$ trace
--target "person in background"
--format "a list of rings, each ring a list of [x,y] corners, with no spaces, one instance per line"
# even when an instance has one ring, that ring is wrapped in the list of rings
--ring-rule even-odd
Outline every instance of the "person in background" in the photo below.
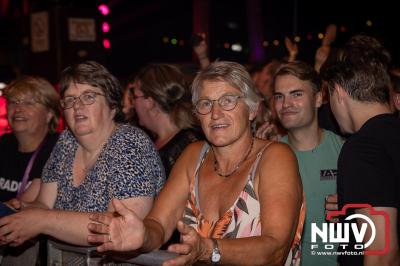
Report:
[[[10,84],[5,90],[5,97],[7,101],[7,120],[13,132],[3,135],[0,139],[0,201],[5,202],[15,198],[28,202],[34,201],[38,195],[40,190],[42,170],[58,138],[56,131],[60,115],[59,104],[59,95],[51,84],[45,79],[35,76],[27,76],[18,79]],[[36,240],[34,243],[28,243],[21,247],[15,248],[9,247],[4,250],[2,265],[35,265],[37,259],[38,247]]]
[[[128,79],[128,80],[123,90],[122,103],[121,101],[122,107],[122,111],[124,115],[124,121],[131,124],[136,125],[137,122],[136,119],[135,111],[134,106],[134,101],[132,97],[132,95],[133,89],[135,85],[134,80],[134,76],[133,76]]]
[[[196,131],[196,124],[192,112],[192,105],[190,101],[190,92],[186,84],[184,75],[177,67],[166,64],[156,64],[146,66],[138,72],[132,94],[135,110],[138,117],[139,125],[148,130],[153,137],[156,148],[159,152],[166,172],[167,178],[175,162],[188,144],[204,138],[198,129]]]
[[[211,62],[209,58],[208,51],[208,46],[206,40],[206,34],[204,33],[199,33],[195,35],[194,35],[192,39],[193,50],[198,60],[200,65],[200,69],[204,69],[209,66]]]
[[[388,72],[388,67],[390,60],[390,55],[381,43],[375,38],[364,35],[356,35],[349,40],[345,46],[330,56],[321,68],[321,75],[328,85],[332,110],[343,132],[352,134],[343,145],[338,161],[338,172],[337,185],[339,209],[342,210],[345,205],[358,203],[369,204],[376,211],[382,211],[386,213],[389,225],[385,226],[385,218],[381,215],[374,214],[370,208],[364,207],[351,208],[341,218],[341,222],[352,214],[365,215],[350,221],[360,229],[366,218],[371,220],[375,227],[376,233],[371,243],[367,243],[372,237],[372,230],[367,229],[361,243],[356,241],[360,238],[354,236],[351,229],[349,243],[345,246],[340,245],[338,251],[359,252],[354,244],[365,245],[364,251],[382,251],[388,246],[388,251],[378,255],[339,255],[339,262],[341,266],[376,265],[400,265],[400,158],[399,154],[400,146],[400,121],[391,111],[389,101],[390,78]]]
[[[3,202],[18,197],[27,202],[31,202],[36,199],[40,188],[40,183],[41,172],[58,138],[56,131],[60,115],[59,106],[59,96],[51,84],[43,78],[32,76],[26,76],[15,81],[8,86],[5,91],[5,95],[7,102],[7,118],[13,133],[3,135],[0,139],[0,200]],[[32,166],[27,169],[30,160],[32,160]],[[26,181],[22,180],[26,174]]]
[[[41,233],[51,236],[59,240],[78,245],[89,245],[86,238],[90,212],[114,212],[111,199],[118,198],[141,218],[145,217],[152,206],[154,198],[161,188],[165,179],[164,171],[158,154],[149,138],[139,129],[127,124],[119,124],[123,116],[121,109],[121,87],[117,79],[101,65],[92,60],[66,68],[62,73],[60,83],[61,105],[68,128],[61,134],[42,173],[42,182],[39,194],[35,201],[31,203],[15,199],[11,204],[21,211],[0,219],[0,244],[19,245]]]
[[[333,114],[329,104],[329,94],[326,84],[323,82],[321,86],[322,100],[322,104],[318,111],[318,123],[320,127],[328,130],[333,132],[338,135],[345,137],[343,133],[340,130],[340,128]],[[318,73],[321,67],[328,57],[331,52],[334,51],[334,47],[332,47],[332,43],[335,41],[337,32],[337,26],[334,24],[329,24],[326,29],[326,31],[322,40],[321,45],[316,51],[315,55],[314,68]]]
[[[391,82],[390,91],[390,102],[391,108],[395,114],[396,113],[399,117],[400,115],[400,68],[393,68],[389,71],[390,75]]]
[[[299,50],[298,51],[298,46],[296,42],[292,42],[292,41],[289,37],[285,37],[284,41],[286,49],[288,52],[288,56],[286,60],[288,62],[292,62],[296,61],[296,60]]]
[[[302,203],[302,187],[295,156],[289,147],[285,144],[258,139],[252,136],[250,123],[256,116],[260,100],[250,76],[242,65],[232,62],[221,61],[213,63],[197,75],[192,86],[192,101],[208,142],[197,142],[188,146],[175,164],[164,188],[159,195],[151,212],[144,220],[118,200],[113,201],[116,210],[121,216],[115,218],[94,213],[91,217],[93,222],[88,227],[94,234],[87,236],[90,242],[102,244],[97,248],[100,252],[108,250],[147,252],[156,249],[168,240],[176,226],[181,234],[182,243],[170,245],[168,250],[180,254],[177,258],[167,261],[162,265],[190,265],[197,262],[232,265],[300,265],[300,241],[304,211]]]
[[[321,80],[317,72],[309,64],[299,61],[281,65],[274,78],[274,98],[275,107],[279,120],[289,134],[280,140],[290,145],[297,157],[307,204],[306,220],[302,240],[302,264],[309,266],[337,266],[336,255],[317,256],[312,254],[319,249],[312,249],[312,245],[324,246],[321,241],[313,243],[311,239],[311,223],[321,224],[325,222],[325,214],[324,209],[325,197],[336,193],[337,160],[343,143],[342,138],[332,132],[319,127],[317,118],[318,110],[322,103]]]

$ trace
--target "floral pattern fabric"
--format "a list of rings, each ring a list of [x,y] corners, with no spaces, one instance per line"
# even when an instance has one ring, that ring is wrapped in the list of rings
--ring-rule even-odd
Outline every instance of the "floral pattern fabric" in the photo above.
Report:
[[[139,197],[155,197],[161,189],[165,180],[165,173],[159,156],[153,144],[147,135],[141,130],[132,126],[123,124],[118,126],[103,147],[97,160],[85,178],[79,186],[73,185],[73,164],[78,147],[78,143],[70,130],[65,130],[61,135],[51,155],[44,168],[42,178],[44,183],[57,182],[57,196],[53,209],[84,212],[102,212],[107,211],[109,204],[113,198],[123,199]]]

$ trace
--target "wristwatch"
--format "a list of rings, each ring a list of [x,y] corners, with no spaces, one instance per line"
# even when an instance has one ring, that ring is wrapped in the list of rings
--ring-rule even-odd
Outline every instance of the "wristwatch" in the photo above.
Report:
[[[221,259],[221,254],[219,249],[217,240],[213,238],[211,238],[211,239],[213,243],[213,248],[210,260],[211,260],[211,263],[215,265],[219,263]]]

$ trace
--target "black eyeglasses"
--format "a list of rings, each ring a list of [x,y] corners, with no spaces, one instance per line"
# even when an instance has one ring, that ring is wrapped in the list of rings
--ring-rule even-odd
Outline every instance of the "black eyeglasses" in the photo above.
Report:
[[[238,99],[242,98],[246,98],[244,96],[234,95],[224,95],[219,98],[215,100],[205,99],[198,100],[195,105],[195,110],[200,114],[204,115],[210,113],[214,104],[214,102],[218,102],[218,104],[223,110],[228,111],[232,110],[237,106],[238,100]]]
[[[96,92],[83,92],[81,95],[77,96],[67,96],[60,100],[61,107],[65,110],[73,107],[78,99],[84,105],[90,105],[94,103],[95,101],[97,96],[104,96],[106,95]]]

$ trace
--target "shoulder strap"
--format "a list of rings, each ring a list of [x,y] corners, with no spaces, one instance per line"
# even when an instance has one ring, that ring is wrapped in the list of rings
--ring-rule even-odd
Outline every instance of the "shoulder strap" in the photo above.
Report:
[[[253,165],[250,178],[252,180],[254,180],[254,177],[260,161],[262,156],[265,151],[273,142],[272,141],[268,143],[258,152],[256,160],[254,164]]]
[[[22,180],[21,185],[18,190],[17,195],[17,199],[20,199],[25,190],[29,177],[29,175],[33,166],[33,164],[45,141],[47,137],[45,137],[38,147],[32,155],[25,170],[24,175]]]
[[[198,163],[195,170],[195,175],[197,175],[198,171],[204,160],[206,155],[208,152],[210,147],[208,143],[206,141],[202,148],[200,152]]]
[[[196,165],[196,169],[191,181],[193,185],[193,188],[196,200],[196,207],[200,209],[200,206],[198,205],[199,201],[198,184],[199,176],[198,178],[199,170],[200,168],[203,163],[206,156],[210,148],[210,146],[206,141],[205,143],[201,150],[197,166]]]

